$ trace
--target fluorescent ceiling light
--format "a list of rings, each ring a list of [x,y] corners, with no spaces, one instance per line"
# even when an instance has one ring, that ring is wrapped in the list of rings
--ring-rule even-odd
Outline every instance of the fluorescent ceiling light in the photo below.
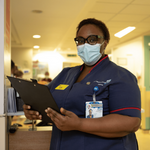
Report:
[[[34,48],[37,49],[41,46],[35,45]]]
[[[38,13],[36,14],[41,13],[44,11],[40,10],[32,10],[33,13]]]
[[[122,30],[114,35],[115,36],[119,38],[123,37],[124,36],[129,33],[135,29],[135,27],[132,27],[130,26]]]
[[[33,35],[33,38],[40,38],[42,36],[38,35]]]

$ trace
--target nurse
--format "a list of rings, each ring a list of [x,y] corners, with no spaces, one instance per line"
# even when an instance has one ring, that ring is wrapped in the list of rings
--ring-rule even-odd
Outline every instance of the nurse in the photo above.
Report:
[[[90,17],[80,22],[77,28],[76,36],[74,40],[77,46],[78,54],[84,62],[83,65],[70,68],[65,68],[48,86],[59,108],[61,113],[58,113],[49,107],[45,111],[54,123],[53,128],[50,150],[92,150],[138,150],[138,146],[135,134],[140,125],[141,110],[140,93],[135,76],[127,70],[111,62],[108,57],[104,52],[110,38],[108,29],[103,22]],[[34,119],[42,119],[42,116],[38,112],[30,110],[31,106],[24,105],[24,111],[27,118],[31,120]],[[90,109],[92,111],[94,118],[86,118]]]

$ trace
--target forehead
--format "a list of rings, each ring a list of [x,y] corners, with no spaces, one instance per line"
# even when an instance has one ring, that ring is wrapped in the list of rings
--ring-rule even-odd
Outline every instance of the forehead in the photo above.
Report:
[[[85,25],[81,27],[77,34],[77,36],[81,36],[85,38],[89,36],[90,35],[99,35],[103,36],[103,34],[102,30],[97,27],[98,26],[91,24],[87,24],[89,25]]]

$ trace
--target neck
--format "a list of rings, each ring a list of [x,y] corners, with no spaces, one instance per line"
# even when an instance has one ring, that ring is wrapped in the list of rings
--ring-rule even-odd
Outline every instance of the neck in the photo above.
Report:
[[[90,66],[87,66],[85,63],[84,65],[84,70],[88,71],[92,70],[90,69],[93,68],[94,65]]]
[[[105,57],[106,56],[104,52],[103,53],[101,59]]]

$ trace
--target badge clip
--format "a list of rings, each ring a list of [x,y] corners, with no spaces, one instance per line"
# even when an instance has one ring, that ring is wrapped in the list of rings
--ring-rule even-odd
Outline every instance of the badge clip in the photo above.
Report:
[[[95,93],[99,90],[98,86],[95,86],[94,88],[93,101],[96,102],[96,97]]]

